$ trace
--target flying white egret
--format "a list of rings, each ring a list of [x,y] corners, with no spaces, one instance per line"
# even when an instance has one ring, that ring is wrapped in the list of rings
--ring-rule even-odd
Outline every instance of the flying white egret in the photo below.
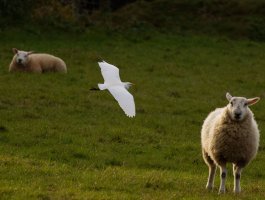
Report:
[[[119,69],[113,65],[110,64],[104,61],[101,62],[98,62],[100,69],[101,67],[101,72],[104,79],[104,84],[98,84],[99,89],[102,90],[108,89],[109,91],[118,102],[120,106],[128,117],[133,117],[136,115],[135,110],[135,105],[133,96],[126,90],[133,84],[129,82],[122,82],[119,75]]]

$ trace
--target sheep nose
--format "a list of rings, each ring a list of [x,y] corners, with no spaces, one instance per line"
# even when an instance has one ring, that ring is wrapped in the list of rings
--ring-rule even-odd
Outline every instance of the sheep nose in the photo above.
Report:
[[[236,119],[240,119],[241,115],[241,113],[235,113],[235,117]]]
[[[22,61],[22,59],[18,59],[18,62],[21,63]]]

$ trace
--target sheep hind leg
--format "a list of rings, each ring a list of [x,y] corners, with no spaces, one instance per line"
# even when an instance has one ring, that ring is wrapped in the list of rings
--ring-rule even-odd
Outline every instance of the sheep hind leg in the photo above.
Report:
[[[220,173],[221,181],[219,190],[219,194],[221,194],[225,193],[225,185],[227,173],[226,165],[222,165],[221,167],[220,165]]]
[[[242,167],[240,167],[235,164],[233,166],[234,182],[234,193],[239,193],[241,192],[240,181],[242,169]]]
[[[65,64],[63,63],[62,63],[55,65],[53,68],[54,72],[68,73],[67,72],[67,68]]]
[[[209,167],[209,174],[207,183],[206,187],[208,190],[212,190],[214,186],[214,179],[216,171],[216,167],[217,168],[215,164],[214,164],[210,166]]]
[[[209,173],[208,180],[206,185],[206,189],[211,190],[213,189],[214,185],[214,179],[216,171],[216,167],[217,168],[215,163],[214,162],[210,157],[204,150],[203,152],[203,156],[205,161],[209,168]]]

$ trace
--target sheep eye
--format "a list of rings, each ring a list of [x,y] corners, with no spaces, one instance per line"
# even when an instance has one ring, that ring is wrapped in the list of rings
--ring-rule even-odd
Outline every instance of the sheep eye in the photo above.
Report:
[[[244,106],[245,107],[249,104],[245,103]]]
[[[233,106],[233,102],[230,102],[231,106]]]

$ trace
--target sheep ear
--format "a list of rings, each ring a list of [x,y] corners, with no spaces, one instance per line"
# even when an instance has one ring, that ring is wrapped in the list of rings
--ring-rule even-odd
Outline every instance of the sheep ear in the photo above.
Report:
[[[254,97],[256,98],[247,99],[247,102],[248,106],[256,104],[260,99],[259,97]]]
[[[34,51],[31,51],[27,52],[27,55],[30,55],[34,53]]]
[[[18,53],[18,50],[16,48],[12,48],[13,53],[16,54]]]
[[[232,98],[232,97],[227,91],[226,96],[226,97],[229,102]]]

